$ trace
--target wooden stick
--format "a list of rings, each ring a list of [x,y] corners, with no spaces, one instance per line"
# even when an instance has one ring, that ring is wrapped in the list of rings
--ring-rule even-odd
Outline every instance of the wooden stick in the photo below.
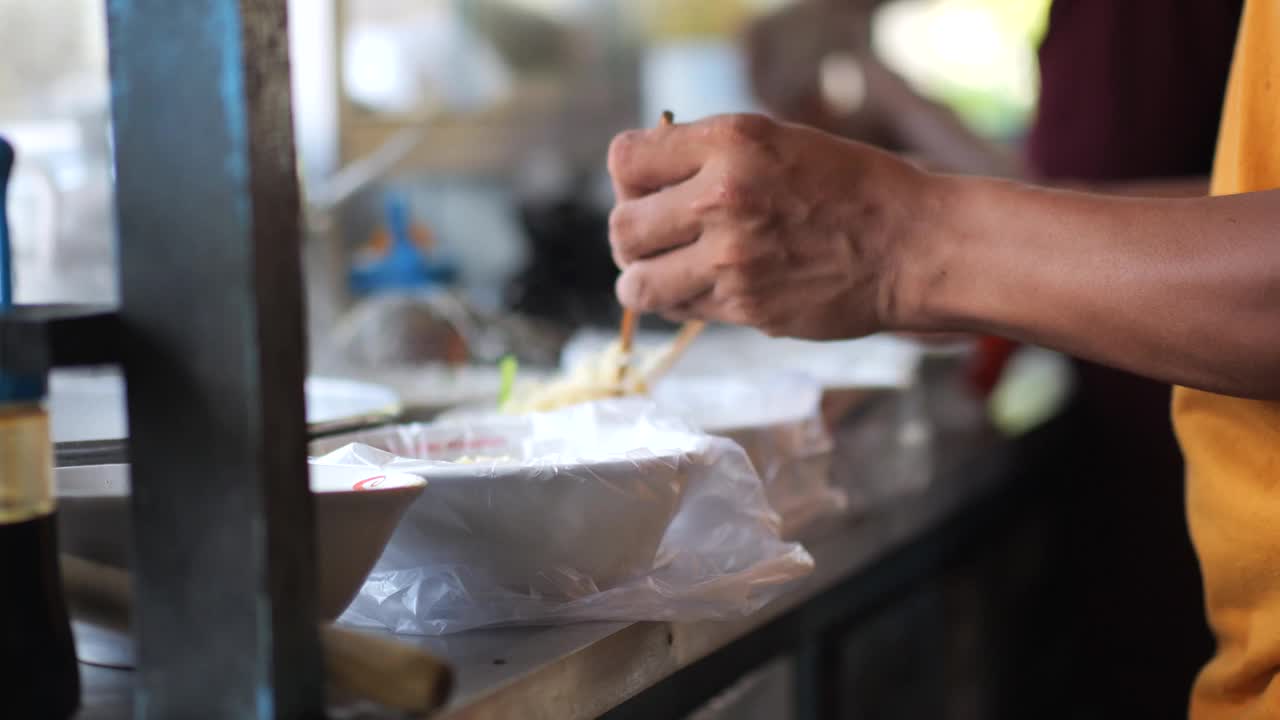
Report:
[[[621,355],[621,360],[619,364],[616,381],[620,392],[623,382],[631,364],[630,357],[633,347],[633,341],[637,320],[635,312],[630,309],[624,309],[621,323],[619,340]],[[674,114],[669,110],[664,110],[661,115],[660,126],[665,127],[674,124]]]
[[[630,309],[625,309],[621,321],[619,344],[620,343],[621,360],[619,364],[616,381],[620,388],[630,365],[630,357],[633,347],[633,342],[636,323],[636,314]]]
[[[646,386],[651,386],[662,375],[669,371],[697,337],[705,328],[705,322],[696,320],[683,323],[676,337],[664,354],[647,373],[645,379]]]
[[[325,622],[320,627],[326,672],[330,683],[359,697],[370,699],[386,707],[422,715],[436,710],[444,705],[452,689],[453,681],[451,669],[439,660],[418,648],[390,638],[344,628]]]
[[[444,705],[452,688],[452,669],[432,656],[415,647],[392,639],[322,623],[319,628],[328,682],[333,686],[392,709],[420,715],[432,712]],[[68,601],[75,613],[93,623],[123,631],[128,629],[133,605],[131,576],[127,571],[63,553],[60,557],[61,572]]]
[[[59,558],[62,580],[68,604],[76,615],[96,625],[123,632],[128,632],[132,607],[132,590],[130,573],[117,568],[63,553]]]

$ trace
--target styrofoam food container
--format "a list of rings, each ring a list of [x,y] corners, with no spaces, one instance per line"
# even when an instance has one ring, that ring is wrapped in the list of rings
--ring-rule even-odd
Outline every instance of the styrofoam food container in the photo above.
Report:
[[[513,592],[553,598],[580,597],[652,570],[659,545],[677,508],[692,464],[698,462],[698,451],[688,435],[628,449],[624,438],[578,446],[549,447],[521,434],[529,427],[522,418],[493,417],[460,423],[413,424],[367,430],[313,441],[312,455],[326,454],[352,442],[361,444],[347,450],[383,452],[398,456],[397,469],[426,478],[428,487],[410,507],[377,567],[378,571],[445,566],[487,575],[495,584]],[[479,463],[454,462],[468,456],[481,456]]]
[[[311,466],[310,483],[315,501],[315,527],[318,573],[318,605],[322,620],[334,619],[349,605],[383,550],[402,514],[424,489],[424,481],[415,475],[372,473],[366,467]],[[129,465],[117,464],[58,468],[55,475],[57,493],[59,546],[61,551],[125,570],[131,566],[130,491]]]

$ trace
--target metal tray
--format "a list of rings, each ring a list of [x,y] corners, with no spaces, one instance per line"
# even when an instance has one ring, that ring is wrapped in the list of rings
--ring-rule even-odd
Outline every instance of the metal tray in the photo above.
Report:
[[[92,370],[57,370],[51,376],[48,405],[52,426],[51,431],[55,445],[55,464],[61,467],[128,462],[128,428],[123,381],[118,369],[96,369]],[[394,422],[402,412],[399,396],[392,389],[375,384],[343,379],[313,377],[306,380],[306,393],[308,428],[312,438]]]

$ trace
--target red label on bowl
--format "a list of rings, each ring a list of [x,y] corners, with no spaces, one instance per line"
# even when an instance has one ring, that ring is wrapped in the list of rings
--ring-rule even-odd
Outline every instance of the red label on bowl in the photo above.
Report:
[[[504,438],[496,437],[489,438],[473,438],[469,440],[460,438],[444,442],[428,443],[426,447],[427,453],[436,453],[442,451],[452,451],[504,447],[508,444]]]
[[[358,482],[353,485],[353,490],[361,491],[364,490],[372,490],[380,487],[380,481],[386,481],[386,475],[380,475],[373,477],[367,478]]]

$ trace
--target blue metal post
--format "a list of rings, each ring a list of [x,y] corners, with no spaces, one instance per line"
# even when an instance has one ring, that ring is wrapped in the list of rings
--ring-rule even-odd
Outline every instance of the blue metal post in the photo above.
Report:
[[[10,233],[7,217],[7,189],[10,175],[14,162],[14,150],[8,142],[0,137],[0,313],[13,304],[13,276]]]
[[[319,717],[323,711],[323,677],[317,627],[312,503],[307,480],[303,381],[305,373],[298,188],[292,131],[285,0],[108,0],[108,19],[121,276],[121,350],[129,410],[138,654],[137,717],[272,718]]]

